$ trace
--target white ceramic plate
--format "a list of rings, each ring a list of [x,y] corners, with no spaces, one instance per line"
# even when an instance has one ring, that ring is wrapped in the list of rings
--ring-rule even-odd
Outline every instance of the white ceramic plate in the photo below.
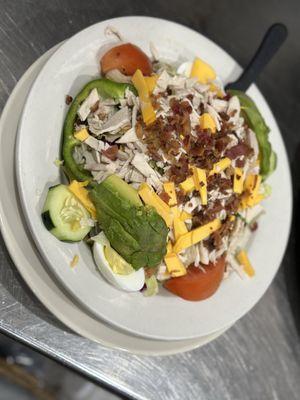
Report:
[[[18,199],[18,195],[14,175],[14,147],[16,136],[18,120],[29,90],[40,69],[55,50],[51,49],[31,66],[19,81],[9,99],[2,114],[0,122],[0,179],[1,183],[0,202],[0,228],[7,247],[14,262],[20,273],[33,292],[46,307],[62,322],[77,333],[105,346],[137,354],[157,356],[175,354],[190,350],[208,343],[223,333],[223,330],[213,334],[199,338],[176,342],[157,341],[134,336],[107,325],[79,306],[63,289],[44,264],[27,229]]]
[[[147,51],[150,41],[154,42],[161,56],[176,61],[178,58],[192,60],[197,54],[213,65],[220,77],[227,82],[239,74],[240,68],[230,56],[213,43],[201,35],[185,27],[168,21],[145,17],[124,17],[103,22],[90,27],[71,38],[51,57],[38,76],[27,99],[19,129],[16,157],[16,165],[19,190],[25,214],[31,231],[40,250],[51,269],[70,292],[89,310],[109,323],[138,335],[164,340],[179,340],[198,337],[218,331],[244,315],[261,297],[271,282],[280,264],[286,245],[289,232],[291,213],[291,181],[286,154],[277,124],[266,102],[256,87],[251,87],[248,94],[253,97],[271,129],[270,139],[278,155],[278,168],[270,180],[273,187],[272,198],[266,202],[266,216],[262,218],[256,237],[249,254],[256,271],[256,278],[242,280],[233,273],[222,285],[218,292],[208,300],[200,302],[187,302],[162,290],[158,296],[151,298],[145,298],[139,293],[128,294],[119,291],[106,282],[96,270],[90,250],[84,243],[78,244],[61,243],[44,228],[40,216],[41,209],[49,186],[60,181],[59,172],[52,162],[58,157],[60,150],[61,131],[66,111],[65,94],[75,95],[83,85],[98,74],[98,56],[99,48],[108,41],[104,34],[104,29],[109,25],[115,26],[129,41],[137,44]],[[70,269],[70,261],[76,253],[80,255],[80,260],[76,268]],[[280,235],[273,234],[280,231]]]

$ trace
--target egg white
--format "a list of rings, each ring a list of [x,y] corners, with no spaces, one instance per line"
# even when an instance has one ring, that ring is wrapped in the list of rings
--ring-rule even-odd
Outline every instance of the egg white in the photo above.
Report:
[[[107,281],[117,288],[121,290],[129,292],[133,292],[138,291],[142,289],[145,283],[145,276],[144,269],[142,268],[127,275],[120,275],[113,272],[105,256],[104,250],[105,246],[110,245],[108,240],[103,232],[97,236],[97,241],[94,242],[93,247],[93,254],[95,262],[101,273]]]

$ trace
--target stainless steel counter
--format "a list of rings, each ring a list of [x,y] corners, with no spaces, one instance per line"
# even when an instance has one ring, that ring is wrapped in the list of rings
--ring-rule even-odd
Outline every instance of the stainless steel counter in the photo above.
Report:
[[[224,335],[205,347],[181,355],[155,358],[136,356],[104,348],[71,332],[57,321],[39,302],[23,282],[10,259],[0,237],[0,331],[5,333],[78,370],[96,380],[136,399],[182,399],[189,400],[260,399],[300,399],[300,344],[299,337],[300,315],[299,306],[300,289],[297,259],[296,236],[298,228],[295,224],[292,239],[281,269],[274,282],[258,305]],[[220,44],[242,63],[247,61],[267,26],[279,18],[290,25],[290,38],[286,47],[264,73],[259,83],[276,114],[284,134],[293,168],[295,188],[299,190],[299,169],[296,162],[300,140],[291,130],[299,125],[299,96],[300,86],[290,77],[297,71],[293,66],[299,58],[299,47],[297,41],[300,31],[296,17],[300,12],[300,7],[296,1],[290,1],[290,7],[280,5],[274,0],[263,6],[256,0],[241,10],[235,1],[212,2],[206,1],[173,1],[171,6],[157,0],[140,2],[136,1],[89,1],[71,0],[46,2],[35,0],[0,0],[0,107],[2,108],[16,82],[29,65],[46,50],[84,27],[99,20],[119,15],[144,14],[173,19],[199,30]],[[234,32],[228,29],[236,20],[240,21]],[[284,106],[277,100],[280,92],[284,101]],[[299,198],[295,195],[296,205]]]

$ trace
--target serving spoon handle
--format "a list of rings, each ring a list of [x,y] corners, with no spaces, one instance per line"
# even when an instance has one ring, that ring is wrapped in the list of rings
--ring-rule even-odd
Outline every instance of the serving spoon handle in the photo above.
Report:
[[[275,23],[268,29],[259,47],[251,60],[238,79],[234,82],[230,83],[225,86],[225,90],[233,89],[246,92],[250,85],[255,82],[261,72],[268,63],[276,53],[279,49],[287,37],[288,33],[287,27],[281,23]]]

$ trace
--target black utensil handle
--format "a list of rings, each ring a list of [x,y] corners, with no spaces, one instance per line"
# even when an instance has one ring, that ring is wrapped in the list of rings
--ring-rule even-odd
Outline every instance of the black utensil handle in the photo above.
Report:
[[[240,77],[236,82],[231,83],[227,85],[226,89],[235,89],[243,91],[246,91],[252,83],[256,81],[257,77],[278,50],[285,40],[288,34],[288,31],[285,25],[280,23],[276,23],[269,28],[264,37],[259,47],[254,56]]]

